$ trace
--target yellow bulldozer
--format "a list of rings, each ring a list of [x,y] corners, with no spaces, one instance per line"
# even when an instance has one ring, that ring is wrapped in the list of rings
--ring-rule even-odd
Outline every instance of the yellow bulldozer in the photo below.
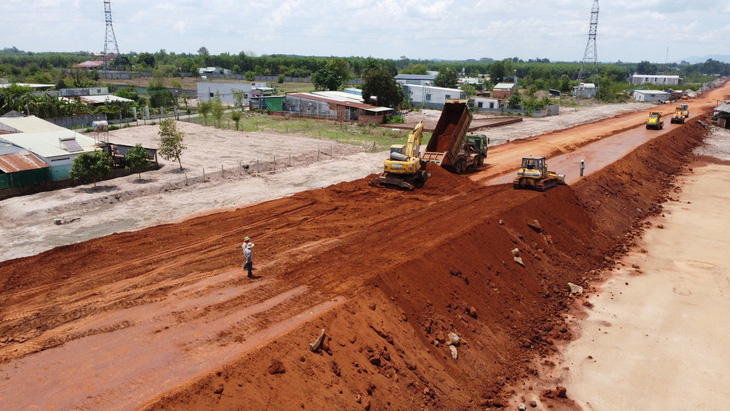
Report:
[[[664,124],[663,120],[661,120],[661,113],[657,112],[651,112],[649,118],[646,125],[646,129],[654,129],[658,130],[662,129]]]
[[[514,189],[531,189],[541,191],[545,191],[560,184],[565,184],[565,176],[548,170],[545,157],[529,157],[523,157],[521,167],[518,171],[517,175],[513,181],[513,185]]]
[[[675,112],[672,117],[670,121],[672,122],[670,123],[677,123],[684,124],[685,120],[687,119],[689,115],[689,111],[688,106],[687,104],[681,104],[681,105],[675,108]]]
[[[379,177],[371,180],[370,184],[374,186],[393,186],[409,190],[413,190],[416,186],[420,186],[430,177],[430,173],[425,170],[426,164],[419,156],[419,152],[423,131],[423,123],[422,121],[417,124],[409,135],[407,144],[403,145],[396,144],[391,146],[389,158],[384,161],[384,170]]]

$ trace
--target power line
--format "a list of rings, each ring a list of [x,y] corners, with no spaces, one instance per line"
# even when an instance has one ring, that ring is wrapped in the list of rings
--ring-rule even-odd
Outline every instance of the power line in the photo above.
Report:
[[[597,71],[597,46],[596,41],[598,20],[599,8],[599,4],[598,0],[594,0],[591,12],[591,18],[588,39],[582,62],[580,71],[578,77],[578,81],[588,77]],[[589,63],[591,66],[587,71],[586,68]]]

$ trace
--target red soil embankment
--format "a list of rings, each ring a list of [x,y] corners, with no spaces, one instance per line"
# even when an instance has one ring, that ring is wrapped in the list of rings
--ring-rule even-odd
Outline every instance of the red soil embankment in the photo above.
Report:
[[[621,160],[572,187],[559,187],[546,193],[514,191],[508,186],[481,187],[467,183],[465,178],[435,170],[423,190],[412,195],[391,192],[374,196],[360,190],[366,179],[300,195],[314,202],[327,201],[337,205],[344,197],[371,202],[367,212],[384,209],[377,204],[401,204],[405,209],[385,221],[362,227],[362,231],[325,253],[306,261],[330,289],[348,294],[349,302],[216,372],[155,401],[150,408],[276,407],[281,408],[413,408],[423,406],[453,408],[502,405],[505,394],[501,388],[538,371],[529,369],[527,361],[551,352],[555,340],[571,338],[562,318],[573,300],[568,291],[568,281],[588,287],[594,279],[590,270],[613,266],[615,255],[623,252],[641,230],[643,217],[660,212],[674,175],[680,172],[693,148],[701,143],[705,130],[693,120],[686,125],[641,147]],[[321,328],[327,329],[326,349],[317,355],[307,351],[307,343],[313,341]],[[443,341],[451,331],[463,338],[455,361]],[[285,266],[280,273],[293,281],[302,281],[300,269]],[[518,248],[525,267],[513,261],[513,248]]]

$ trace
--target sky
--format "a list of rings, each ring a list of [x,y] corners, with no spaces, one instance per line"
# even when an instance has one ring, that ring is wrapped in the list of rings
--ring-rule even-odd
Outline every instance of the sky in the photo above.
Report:
[[[586,47],[593,0],[260,0],[254,1],[206,0],[147,1],[111,0],[114,31],[121,53],[158,51],[195,53],[204,45],[211,54],[244,52],[258,56],[266,54],[287,54],[325,56],[357,56],[383,58],[437,59],[454,60],[518,57],[524,59],[547,58],[553,61],[581,61]],[[714,0],[675,1],[667,0],[601,0],[597,33],[597,57],[600,62],[637,62],[645,60],[657,63],[713,54],[730,54],[730,18],[730,2]],[[0,0],[0,48],[13,46],[26,51],[104,51],[105,27],[104,0],[36,0],[22,1]]]

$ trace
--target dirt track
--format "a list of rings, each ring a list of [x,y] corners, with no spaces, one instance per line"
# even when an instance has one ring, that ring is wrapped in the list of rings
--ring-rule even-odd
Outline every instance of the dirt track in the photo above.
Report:
[[[561,316],[571,301],[564,289],[567,281],[588,285],[586,267],[601,267],[605,256],[624,250],[616,237],[628,232],[643,215],[637,209],[656,213],[671,175],[680,171],[683,159],[702,138],[703,128],[693,121],[651,142],[630,157],[572,187],[561,187],[544,194],[513,190],[503,185],[486,187],[436,168],[425,189],[408,193],[371,189],[365,178],[242,209],[62,247],[31,257],[1,263],[0,354],[0,401],[20,410],[35,405],[65,408],[136,408],[144,405],[192,407],[267,406],[321,408],[328,404],[348,409],[363,406],[411,408],[423,405],[452,408],[494,404],[502,400],[502,386],[528,375],[524,359],[551,351],[552,340],[567,339]],[[574,140],[554,134],[515,146],[520,154],[526,146],[557,152],[567,142],[579,145],[596,138],[577,131]],[[240,267],[240,241],[246,235],[253,237],[258,280],[246,280]],[[441,340],[451,330],[464,338],[455,362]],[[626,128],[647,114],[622,116],[600,126],[606,131]],[[307,348],[323,327],[329,336],[323,353],[310,353]],[[520,248],[526,268],[511,260],[513,248]],[[492,167],[478,181],[496,175]]]

